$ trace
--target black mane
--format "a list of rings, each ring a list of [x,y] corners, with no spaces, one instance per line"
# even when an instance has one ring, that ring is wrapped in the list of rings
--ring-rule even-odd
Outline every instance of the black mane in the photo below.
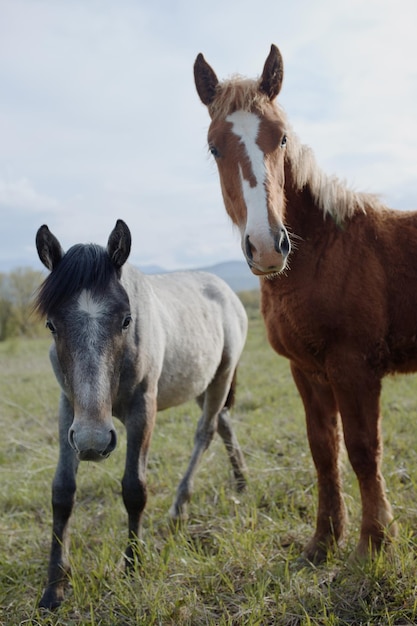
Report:
[[[111,279],[118,276],[118,272],[112,262],[107,252],[103,247],[93,244],[77,244],[70,248],[38,289],[33,308],[42,316],[52,315],[56,310],[85,289],[92,290],[94,294],[102,293],[106,290]]]

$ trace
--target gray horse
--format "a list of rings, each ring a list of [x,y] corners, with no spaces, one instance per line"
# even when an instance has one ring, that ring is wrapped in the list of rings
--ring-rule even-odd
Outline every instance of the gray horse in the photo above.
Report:
[[[224,441],[238,489],[243,489],[246,483],[244,458],[229,421],[229,409],[233,403],[237,365],[246,339],[247,317],[239,298],[223,281],[211,274],[202,272],[179,272],[162,275],[145,276],[126,262],[130,252],[131,236],[126,224],[119,219],[110,235],[106,249],[96,245],[75,245],[65,254],[59,242],[45,224],[37,231],[36,244],[40,259],[51,272],[40,287],[35,300],[35,309],[45,318],[54,340],[50,353],[53,370],[62,389],[59,412],[60,453],[52,488],[53,530],[47,585],[40,602],[41,607],[55,608],[61,603],[68,571],[68,524],[75,497],[77,468],[80,460],[97,461],[108,457],[115,448],[117,439],[112,416],[116,416],[125,426],[127,434],[127,451],[122,487],[123,500],[128,514],[129,540],[125,555],[127,570],[133,567],[146,499],[146,471],[148,451],[157,411],[181,404],[195,397],[203,411],[195,435],[195,442],[188,468],[179,485],[170,514],[175,520],[185,517],[195,471],[216,430]]]

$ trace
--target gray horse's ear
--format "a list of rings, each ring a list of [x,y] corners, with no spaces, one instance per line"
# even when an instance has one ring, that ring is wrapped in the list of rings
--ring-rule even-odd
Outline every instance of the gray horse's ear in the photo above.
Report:
[[[64,252],[57,238],[52,234],[47,225],[42,225],[38,230],[36,236],[36,246],[39,257],[42,263],[51,271],[54,269],[61,260],[64,255]]]
[[[274,100],[279,93],[281,89],[283,78],[283,60],[279,50],[273,43],[271,46],[270,52],[264,66],[259,86],[260,90],[268,96],[271,101]]]
[[[194,78],[197,91],[202,102],[207,106],[211,104],[215,97],[216,93],[216,88],[219,82],[214,71],[206,61],[201,53],[199,53],[194,64]]]
[[[131,247],[131,233],[126,223],[122,220],[118,219],[114,228],[109,237],[107,247],[107,251],[116,269],[120,269],[126,261],[130,253]]]

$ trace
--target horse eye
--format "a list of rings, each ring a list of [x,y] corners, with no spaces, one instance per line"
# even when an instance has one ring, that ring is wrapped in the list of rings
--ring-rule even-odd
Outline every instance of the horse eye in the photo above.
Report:
[[[56,332],[56,328],[54,324],[48,319],[45,324],[46,328],[48,328],[52,334],[55,334]]]
[[[132,320],[132,317],[129,313],[124,319],[122,325],[122,329],[124,330],[128,328]]]
[[[219,152],[217,148],[212,144],[209,145],[209,150],[211,154],[212,154],[214,158],[218,158],[219,156]]]
[[[282,137],[280,146],[284,148],[287,143],[287,135],[283,135],[283,137]]]

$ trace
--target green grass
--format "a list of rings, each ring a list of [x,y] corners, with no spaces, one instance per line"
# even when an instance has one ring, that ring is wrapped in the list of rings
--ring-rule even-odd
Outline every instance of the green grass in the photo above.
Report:
[[[401,533],[392,550],[369,563],[354,565],[347,560],[357,541],[360,512],[356,480],[347,462],[345,469],[345,492],[351,521],[346,544],[320,568],[304,568],[297,558],[313,530],[316,511],[315,475],[306,439],[302,406],[290,375],[288,363],[270,350],[254,300],[249,299],[250,333],[241,364],[234,422],[249,468],[249,485],[245,494],[235,494],[226,455],[219,438],[215,438],[197,474],[188,524],[175,532],[169,527],[168,512],[179,479],[185,469],[191,449],[198,411],[193,403],[159,414],[151,448],[148,476],[149,499],[144,522],[143,560],[139,571],[127,579],[121,566],[126,539],[126,516],[121,497],[120,479],[123,471],[125,438],[122,425],[118,424],[119,444],[112,456],[101,464],[82,464],[79,471],[77,501],[72,519],[71,552],[72,574],[64,603],[54,614],[36,609],[45,582],[51,530],[50,487],[58,453],[57,428],[58,387],[48,361],[49,338],[0,343],[0,405],[1,423],[0,472],[0,624],[7,626],[26,625],[130,625],[250,626],[283,625],[404,625],[417,623],[416,563],[417,481],[417,384],[414,376],[386,380],[383,394],[384,474]]]

